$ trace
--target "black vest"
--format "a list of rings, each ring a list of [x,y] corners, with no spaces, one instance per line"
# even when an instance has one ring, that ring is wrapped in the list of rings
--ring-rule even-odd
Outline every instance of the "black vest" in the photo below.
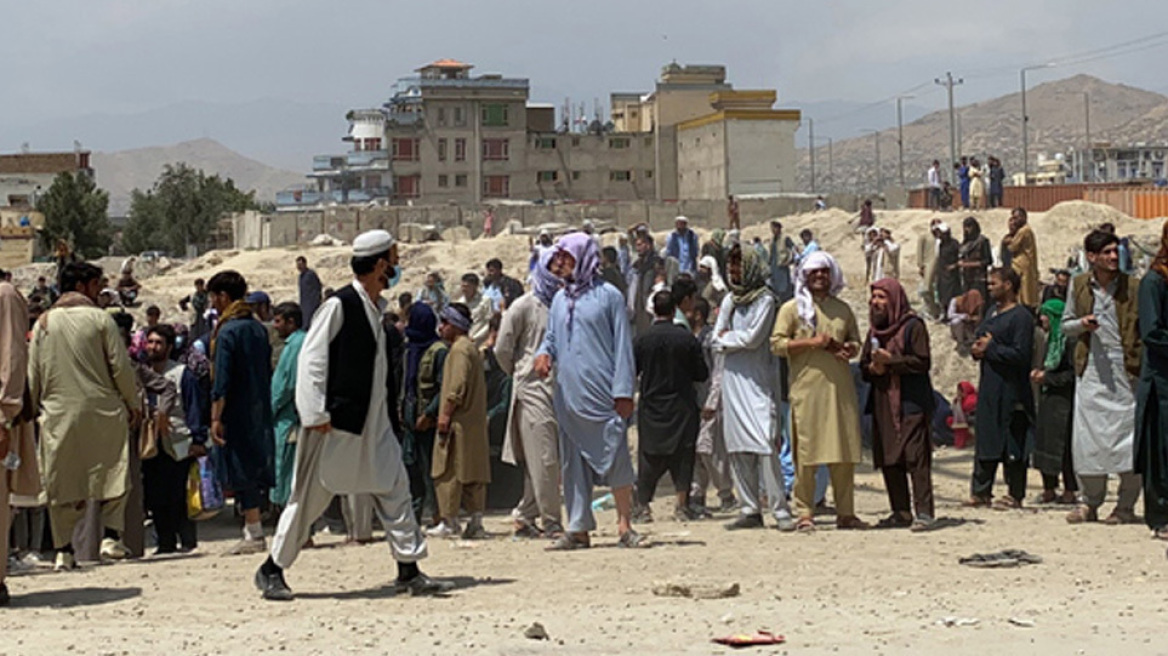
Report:
[[[342,328],[329,345],[329,368],[327,381],[326,408],[330,415],[332,425],[341,430],[356,434],[362,434],[371,398],[377,346],[376,336],[369,323],[362,296],[351,285],[343,288],[333,296],[340,301],[344,319]]]

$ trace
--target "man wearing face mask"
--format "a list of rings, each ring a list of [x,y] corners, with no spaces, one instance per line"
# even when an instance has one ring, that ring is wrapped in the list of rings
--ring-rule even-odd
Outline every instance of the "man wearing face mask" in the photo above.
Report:
[[[392,236],[382,229],[360,234],[353,242],[352,268],[356,279],[322,304],[304,341],[297,370],[296,406],[303,427],[298,440],[292,491],[273,541],[271,555],[255,574],[255,583],[266,599],[287,601],[293,598],[282,572],[292,565],[310,534],[311,525],[336,494],[371,494],[397,566],[397,577],[392,586],[398,592],[424,596],[450,590],[451,584],[430,579],[418,569],[417,561],[427,556],[427,547],[412,510],[409,482],[388,413],[391,383],[385,332],[380,324],[384,303],[380,296],[396,275],[398,256]]]

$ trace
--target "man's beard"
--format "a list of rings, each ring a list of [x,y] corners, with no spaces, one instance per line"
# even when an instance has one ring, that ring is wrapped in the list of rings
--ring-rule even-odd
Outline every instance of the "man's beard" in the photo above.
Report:
[[[889,316],[887,310],[873,310],[872,315],[872,323],[874,327],[881,329],[886,328],[889,323]]]

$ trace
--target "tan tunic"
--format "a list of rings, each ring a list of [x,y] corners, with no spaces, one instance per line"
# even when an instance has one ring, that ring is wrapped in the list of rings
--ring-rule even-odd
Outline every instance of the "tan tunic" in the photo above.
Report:
[[[40,452],[45,488],[50,504],[66,504],[91,499],[106,500],[120,497],[128,491],[128,407],[135,407],[138,402],[135,374],[117,326],[109,314],[95,307],[66,307],[49,310],[46,323],[38,322],[33,333],[28,371],[31,400],[40,413],[41,438]]]
[[[784,304],[778,314],[771,337],[772,352],[789,360],[789,396],[792,413],[791,438],[796,461],[799,467],[822,464],[857,463],[861,461],[861,439],[858,400],[849,364],[822,349],[806,350],[794,355],[789,354],[788,345],[792,339],[807,339],[816,333],[799,319],[796,299]],[[848,305],[837,298],[829,297],[815,303],[818,332],[827,334],[839,342],[860,346],[860,335],[855,317]]]
[[[447,439],[435,439],[431,476],[436,479],[446,474],[448,468],[452,468],[458,481],[462,483],[490,483],[489,437],[488,432],[486,383],[482,356],[469,338],[459,338],[450,347],[443,369],[443,378],[439,415],[446,414],[449,404],[454,403],[456,408],[451,416],[451,433]]]
[[[18,454],[22,464],[14,471],[0,472],[8,478],[8,489],[12,494],[36,497],[40,490],[40,480],[35,452],[34,434],[31,423],[25,420],[31,415],[31,408],[24,408],[27,374],[28,352],[27,336],[28,318],[27,305],[23,297],[12,284],[0,281],[0,406],[1,420],[17,422],[9,432],[10,450]],[[8,503],[8,499],[0,498],[0,503]]]
[[[1040,286],[1037,249],[1034,233],[1029,225],[1024,225],[1017,231],[1013,237],[1007,239],[1006,244],[1011,255],[1010,266],[1021,278],[1021,287],[1018,298],[1019,303],[1031,308],[1037,307],[1040,299]]]
[[[554,443],[557,437],[553,400],[554,377],[541,378],[533,371],[535,355],[542,343],[546,332],[548,308],[530,291],[515,301],[503,315],[495,349],[495,355],[503,371],[513,377],[513,385],[502,455],[503,461],[515,465],[524,459],[520,434],[524,430],[538,430],[545,434],[550,444]],[[527,426],[520,425],[520,416],[530,419]]]

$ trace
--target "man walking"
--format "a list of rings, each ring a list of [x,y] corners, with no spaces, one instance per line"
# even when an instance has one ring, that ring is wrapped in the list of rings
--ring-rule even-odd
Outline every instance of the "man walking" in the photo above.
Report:
[[[772,351],[790,361],[789,394],[792,413],[791,437],[796,466],[795,503],[798,516],[797,531],[814,531],[813,511],[816,505],[816,468],[827,464],[837,511],[837,529],[863,529],[869,527],[854,514],[854,470],[861,457],[859,410],[855,386],[848,362],[860,352],[859,331],[855,317],[848,305],[837,297],[844,285],[842,272],[832,256],[821,250],[804,260],[797,272],[795,297],[780,309],[771,339]]]
[[[679,262],[679,272],[696,275],[699,250],[698,238],[695,232],[689,228],[687,216],[678,216],[675,220],[675,231],[669,234],[666,246],[666,254]]]
[[[300,306],[292,301],[278,304],[274,311],[273,328],[283,342],[284,346],[272,377],[271,388],[271,404],[274,423],[275,453],[275,484],[268,497],[274,505],[281,508],[287,505],[292,485],[292,478],[295,467],[296,442],[300,424],[295,405],[298,363],[306,332],[302,326],[304,314]]]
[[[270,555],[254,577],[257,586],[268,600],[291,600],[292,594],[282,573],[295,562],[315,520],[337,494],[371,493],[398,568],[393,590],[414,595],[435,594],[452,588],[448,583],[436,581],[421,573],[416,562],[427,555],[426,543],[413,514],[405,465],[388,416],[389,369],[385,332],[380,321],[384,302],[380,297],[397,265],[397,252],[392,238],[387,231],[375,230],[361,234],[354,240],[351,266],[356,279],[323,303],[304,341],[298,366],[296,404],[303,427],[299,435],[293,488],[287,508],[281,516]]]
[[[1144,347],[1144,357],[1138,391],[1137,424],[1138,437],[1135,470],[1143,476],[1145,503],[1145,521],[1156,539],[1168,540],[1168,222],[1164,222],[1160,248],[1147,274],[1141,282],[1139,292],[1140,332]]]
[[[444,364],[437,428],[437,440],[434,447],[431,474],[433,478],[440,520],[439,524],[427,533],[434,537],[451,537],[461,534],[462,539],[484,539],[488,536],[482,523],[490,472],[486,381],[481,353],[468,337],[471,326],[470,308],[461,303],[454,303],[443,309],[440,318],[440,335],[450,348]],[[460,509],[471,515],[465,531],[461,531],[458,520]]]
[[[976,447],[970,499],[964,504],[969,507],[989,507],[993,501],[992,490],[998,465],[1002,463],[1009,495],[999,499],[994,506],[1003,510],[1021,507],[1025,492],[1030,433],[1034,416],[1033,393],[1029,375],[1032,365],[1034,323],[1032,314],[1018,302],[1019,276],[1012,268],[992,269],[988,281],[989,294],[994,302],[977,332],[978,336],[971,348],[971,356],[981,364],[976,417]]]
[[[271,348],[267,330],[255,317],[244,300],[247,295],[247,282],[237,271],[227,270],[218,273],[207,282],[210,301],[220,318],[211,339],[212,384],[211,437],[214,444],[219,476],[225,487],[233,491],[244,519],[243,538],[226,555],[261,553],[266,547],[261,521],[261,507],[268,490],[274,486],[274,439],[270,399],[271,365]]]
[[[43,474],[58,569],[72,569],[76,566],[71,541],[76,524],[83,517],[87,500],[97,500],[101,506],[101,520],[105,529],[101,550],[104,556],[124,555],[126,551],[120,542],[125,527],[126,499],[131,483],[129,476],[128,429],[138,408],[138,394],[133,366],[118,328],[110,315],[97,307],[96,300],[101,290],[102,269],[88,263],[70,263],[65,266],[61,276],[63,294],[56,304],[37,321],[31,341],[28,369],[30,400],[41,416],[40,452],[43,457]]]
[[[629,324],[620,292],[599,278],[600,254],[594,239],[583,233],[572,233],[560,239],[548,269],[565,281],[565,287],[556,294],[549,313],[548,330],[536,358],[535,372],[546,379],[555,367],[555,413],[558,425],[565,503],[569,521],[566,533],[548,549],[567,550],[590,547],[589,532],[597,527],[591,507],[594,484],[611,486],[618,513],[619,546],[646,547],[642,537],[631,527],[632,486],[635,479],[627,439],[627,421],[634,411],[635,366]]]
[[[910,527],[917,531],[930,529],[935,522],[931,467],[931,426],[935,403],[929,373],[931,358],[928,331],[923,321],[912,312],[906,293],[898,281],[882,278],[871,285],[869,337],[861,356],[861,373],[873,385],[866,410],[873,416],[873,453],[875,464],[882,472],[893,514],[879,523],[881,527]],[[909,491],[910,479],[912,483],[912,506]]]
[[[296,266],[299,273],[298,283],[299,289],[299,304],[302,314],[302,326],[306,329],[311,325],[311,321],[320,305],[322,298],[322,283],[316,272],[308,267],[307,261],[304,256],[297,256],[296,261]]]
[[[942,316],[947,308],[940,308],[937,296],[937,287],[936,264],[939,248],[937,227],[942,221],[935,218],[930,221],[929,230],[918,236],[916,251],[916,259],[921,280],[918,286],[918,294],[924,303],[925,314],[931,318],[938,318]]]
[[[33,425],[30,420],[33,408],[26,406],[25,393],[28,368],[28,342],[26,336],[29,324],[28,310],[25,300],[10,281],[0,281],[0,422],[0,494],[0,608],[9,605],[10,597],[5,581],[7,573],[9,548],[9,527],[11,523],[10,495],[18,494],[36,497],[40,490],[40,478],[38,474]]]
[[[699,341],[709,374],[708,381],[697,386],[697,399],[702,406],[701,421],[696,447],[694,479],[690,491],[690,508],[698,519],[710,518],[711,514],[706,505],[706,494],[708,486],[713,485],[721,502],[718,511],[730,511],[736,504],[733,489],[733,481],[723,432],[722,403],[722,380],[725,355],[715,349],[716,337],[713,326],[709,322],[711,304],[704,298],[699,298],[695,304],[693,322],[694,335]]]
[[[549,250],[542,254],[533,273],[533,291],[518,298],[502,316],[500,329],[495,348],[495,355],[503,371],[513,377],[513,390],[502,456],[503,461],[524,468],[524,494],[512,513],[515,534],[519,537],[545,536],[556,539],[562,535],[559,446],[553,399],[553,380],[540,377],[534,370],[534,359],[547,330],[548,312],[561,281],[547,269],[553,253]]]
[[[1086,237],[1083,245],[1092,270],[1073,278],[1063,316],[1062,331],[1073,345],[1076,379],[1072,441],[1072,460],[1080,485],[1081,505],[1066,516],[1069,523],[1097,521],[1099,508],[1105,499],[1109,474],[1119,476],[1118,503],[1106,520],[1107,524],[1129,524],[1138,522],[1134,509],[1143,482],[1134,471],[1135,409],[1134,383],[1139,375],[1142,346],[1140,337],[1138,299],[1135,279],[1119,271],[1118,239],[1114,234],[1096,230]]]
[[[675,305],[671,291],[656,292],[653,298],[655,321],[651,328],[634,341],[634,353],[637,372],[640,377],[640,410],[638,414],[638,473],[636,489],[638,505],[643,517],[651,521],[650,505],[661,477],[668,471],[676,494],[675,519],[682,521],[690,519],[688,498],[694,470],[695,449],[700,419],[695,384],[705,382],[709,375],[700,344],[687,328],[674,323]]]

